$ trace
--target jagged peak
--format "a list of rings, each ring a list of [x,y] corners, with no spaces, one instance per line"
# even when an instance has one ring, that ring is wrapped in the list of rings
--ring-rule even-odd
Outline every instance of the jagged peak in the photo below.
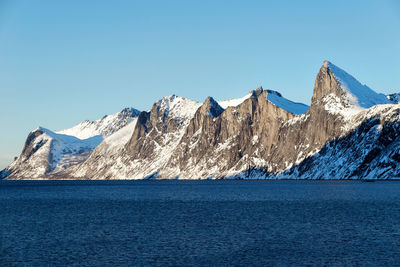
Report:
[[[134,117],[135,117],[139,115],[140,111],[132,107],[126,107],[128,108],[124,108],[120,113],[121,114],[131,114],[133,118]]]
[[[250,91],[249,93],[254,97],[256,97],[256,98],[264,92],[264,90],[262,86],[259,87],[255,89]]]
[[[218,104],[219,103],[212,98],[213,97],[208,96],[204,102],[202,107],[208,114],[209,115],[213,117],[217,117],[225,110]]]
[[[176,117],[180,117],[189,118],[193,117],[193,116],[196,111],[202,104],[196,101],[183,97],[174,94],[172,95],[166,96],[162,98],[153,105],[153,108],[155,108],[159,111],[164,111],[165,116],[172,115]]]
[[[168,103],[171,103],[185,101],[190,103],[191,102],[198,103],[198,102],[185,97],[180,96],[173,94],[171,95],[165,96],[163,97],[154,104],[159,105],[164,105]]]
[[[339,98],[341,103],[345,107],[364,108],[369,108],[378,104],[389,104],[391,103],[384,94],[377,93],[367,86],[362,84],[350,74],[335,65],[329,61],[325,60],[317,77],[312,102],[318,101],[327,97],[332,99],[332,95]]]

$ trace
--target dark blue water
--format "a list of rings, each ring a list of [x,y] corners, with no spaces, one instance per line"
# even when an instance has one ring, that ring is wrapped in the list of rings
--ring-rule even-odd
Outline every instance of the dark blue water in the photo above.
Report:
[[[244,265],[335,265],[400,265],[400,182],[377,182],[371,183],[336,181],[327,182],[295,181],[135,181],[123,182],[118,181],[4,182],[0,183],[0,265],[32,265],[36,266],[51,265],[153,265],[198,265],[203,266]]]

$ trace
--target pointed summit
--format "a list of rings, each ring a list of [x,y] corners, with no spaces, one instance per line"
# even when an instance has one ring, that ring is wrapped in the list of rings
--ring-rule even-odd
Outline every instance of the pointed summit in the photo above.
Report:
[[[260,94],[261,95],[264,90],[262,86],[258,87],[257,89],[250,91],[250,93],[252,96],[257,98]]]
[[[202,107],[201,108],[205,111],[211,116],[214,117],[218,117],[224,110],[218,103],[218,102],[213,99],[211,96],[207,97]]]
[[[389,104],[391,103],[384,94],[377,93],[367,86],[363,85],[352,76],[345,71],[330,62],[325,60],[316,78],[312,100],[312,104],[325,103],[329,99],[335,99],[336,102],[340,102],[344,107],[365,108],[369,108],[378,104]]]

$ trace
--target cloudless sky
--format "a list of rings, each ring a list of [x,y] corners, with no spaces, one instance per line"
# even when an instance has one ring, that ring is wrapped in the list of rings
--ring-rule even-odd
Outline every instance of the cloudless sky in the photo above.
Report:
[[[216,1],[151,1],[94,1],[68,0],[62,1],[0,0],[0,170],[10,163],[13,157],[20,154],[28,133],[39,125],[54,130],[68,128],[86,119],[94,120],[131,106],[141,110],[148,110],[155,101],[164,96],[174,94],[202,102],[209,94],[218,100],[240,97],[259,86],[278,91],[291,100],[309,104],[311,98],[315,77],[324,60],[328,59],[376,91],[384,93],[400,91],[400,1],[395,0],[331,1]]]

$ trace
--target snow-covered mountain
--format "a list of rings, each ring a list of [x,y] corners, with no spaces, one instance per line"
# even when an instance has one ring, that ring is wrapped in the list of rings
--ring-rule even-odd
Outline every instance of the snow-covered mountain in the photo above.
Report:
[[[382,104],[391,104],[392,102],[383,94],[379,94],[374,91],[367,86],[363,85],[352,76],[343,70],[331,63],[327,61],[324,62],[324,67],[329,69],[333,74],[343,92],[342,98],[344,106],[354,106],[364,108],[369,108],[375,105]]]
[[[192,179],[244,178],[345,179],[375,178],[382,179],[400,177],[400,108],[396,94],[386,96],[375,92],[332,63],[325,61],[316,78],[310,106],[288,100],[278,92],[260,87],[237,99],[217,101],[209,97],[202,103],[173,95],[165,97],[155,102],[149,111],[139,112],[133,109],[127,109],[93,122],[85,121],[69,129],[56,132],[40,128],[30,133],[21,156],[0,174],[8,179],[32,178],[119,179],[165,178]]]
[[[179,143],[189,123],[197,109],[201,106],[201,103],[177,96],[172,95],[163,98],[155,103],[150,111],[146,112],[141,112],[135,121],[106,139],[103,143],[99,145],[88,159],[81,164],[76,166],[73,171],[65,174],[76,178],[89,177],[93,179],[112,178],[124,179],[128,178],[133,179],[139,179],[153,177],[157,177],[158,172],[164,167],[170,158],[174,156],[174,150]],[[116,145],[114,140],[119,140]],[[124,137],[118,139],[117,136]]]
[[[74,136],[81,139],[84,139],[98,135],[107,136],[111,135],[118,130],[126,125],[133,117],[137,117],[139,114],[141,112],[133,108],[125,108],[120,112],[113,114],[104,116],[104,117],[95,121],[90,121],[86,120],[71,128],[62,130],[56,133]]]
[[[1,173],[1,176],[11,176],[27,178],[35,178],[56,177],[65,170],[86,160],[92,152],[100,143],[104,143],[103,139],[111,135],[132,122],[137,117],[139,113],[136,109],[130,108],[124,108],[121,112],[107,116],[95,121],[84,121],[71,128],[56,132],[40,127],[32,131],[28,136],[25,145],[21,154],[12,164]]]
[[[302,103],[299,103],[293,102],[283,97],[279,92],[271,90],[267,90],[267,100],[274,104],[276,106],[289,112],[297,115],[305,113],[308,110],[309,106]]]
[[[40,127],[29,134],[23,150],[21,154],[9,167],[7,171],[9,175],[29,178],[44,177],[50,173],[56,173],[62,170],[85,160],[97,145],[98,146],[103,139],[101,135],[82,140],[73,136],[58,134],[47,129]]]

